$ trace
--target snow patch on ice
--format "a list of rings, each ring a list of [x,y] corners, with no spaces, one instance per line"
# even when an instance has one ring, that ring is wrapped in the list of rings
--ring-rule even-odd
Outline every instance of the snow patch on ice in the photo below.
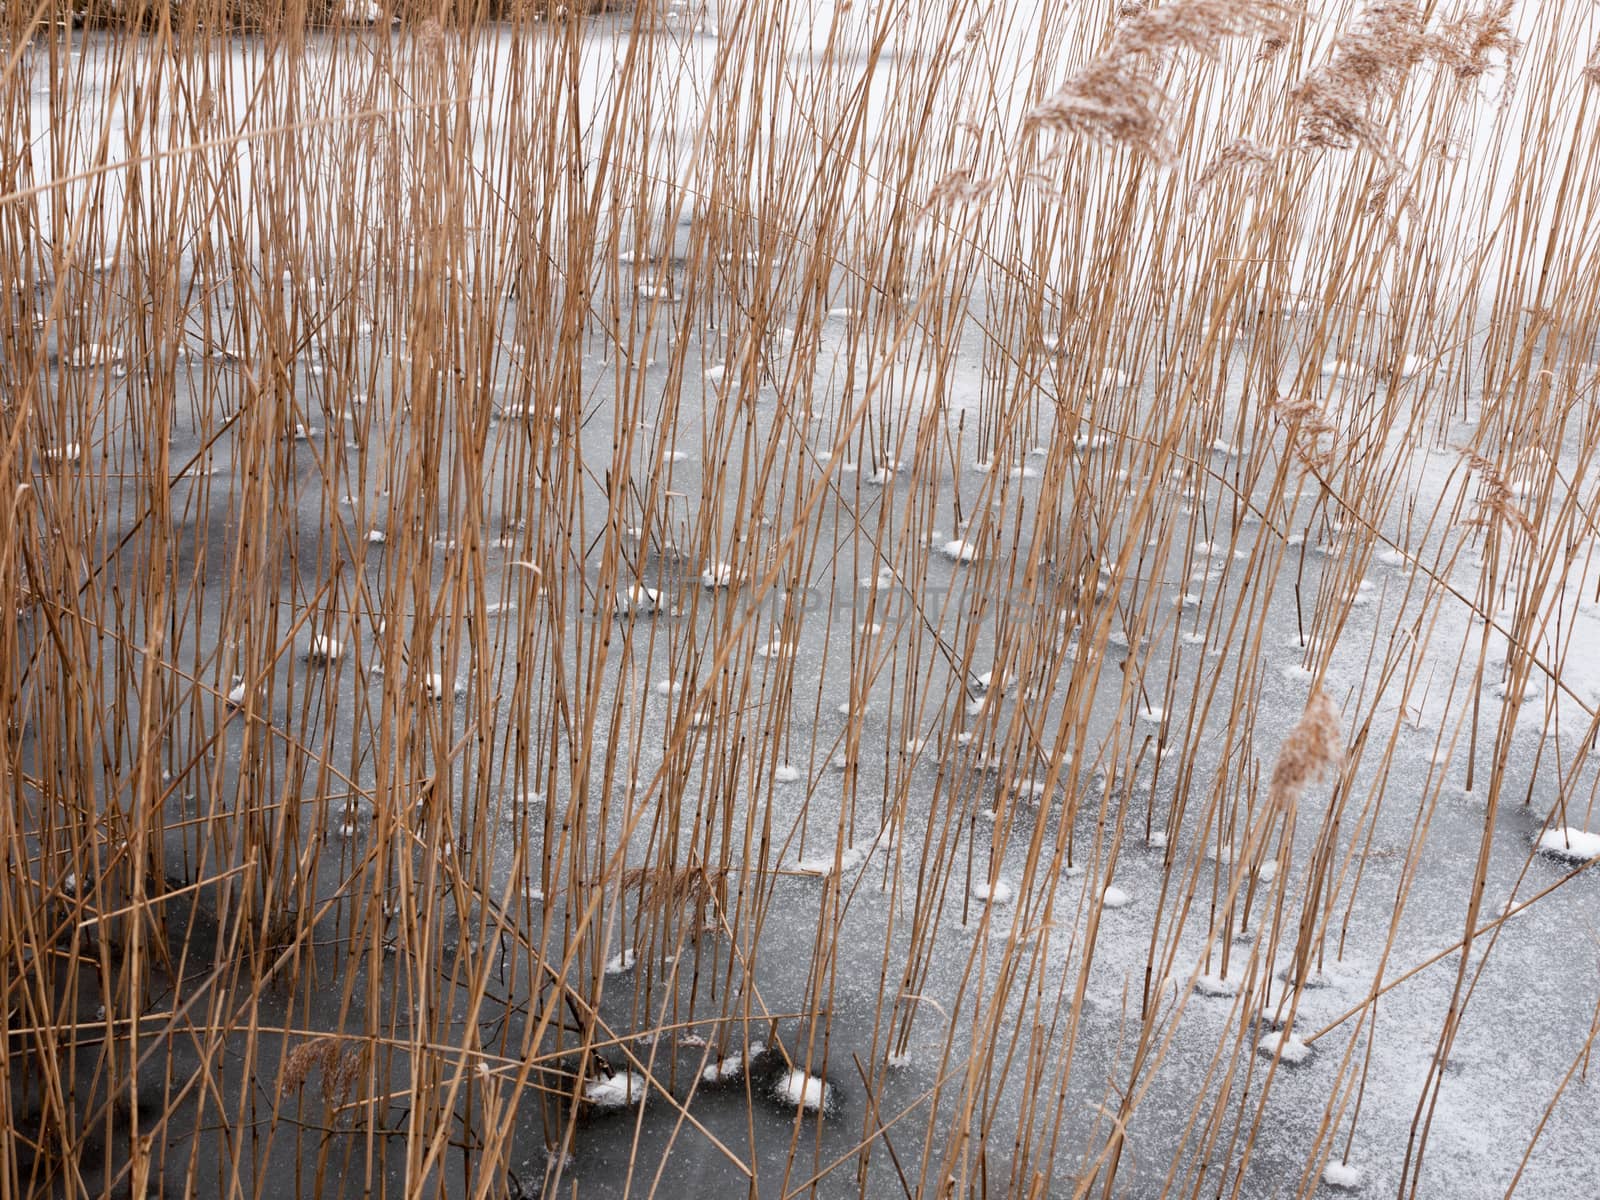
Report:
[[[1243,971],[1236,967],[1225,976],[1220,974],[1210,973],[1200,975],[1196,980],[1194,990],[1200,995],[1210,997],[1231,997],[1236,995],[1243,981]]]
[[[605,973],[609,975],[621,974],[631,970],[636,964],[636,953],[631,949],[627,949],[611,959],[605,964]]]
[[[997,880],[992,885],[986,881],[982,881],[975,883],[972,889],[973,897],[979,900],[997,905],[1007,904],[1013,899],[1014,893],[1010,884],[1003,880]]]
[[[345,654],[345,645],[327,634],[314,636],[308,653],[308,660],[315,662],[335,662]]]
[[[810,1075],[797,1068],[789,1071],[779,1078],[774,1088],[775,1098],[785,1105],[812,1112],[824,1111],[831,1101],[831,1087],[820,1077]]]
[[[732,563],[720,562],[713,562],[701,576],[701,584],[709,589],[726,588],[732,585],[735,575]]]
[[[1550,857],[1569,862],[1586,862],[1600,857],[1600,833],[1590,833],[1574,826],[1548,830],[1541,835],[1536,843],[1538,851]]]
[[[1270,1033],[1261,1040],[1257,1047],[1258,1054],[1269,1058],[1276,1057],[1282,1062],[1288,1065],[1298,1065],[1303,1063],[1311,1056],[1312,1050],[1310,1045],[1288,1032]]]
[[[1323,1172],[1323,1180],[1328,1186],[1342,1190],[1357,1190],[1363,1185],[1364,1173],[1360,1167],[1348,1163],[1329,1162]]]
[[[842,874],[860,865],[866,859],[867,851],[859,847],[850,846],[837,853],[800,860],[796,867],[799,872],[810,875],[825,877],[835,873],[836,863],[838,872]]]
[[[615,610],[618,615],[654,613],[660,605],[661,595],[658,590],[637,584],[630,586],[616,597]]]
[[[626,1107],[642,1102],[645,1094],[646,1082],[642,1076],[630,1071],[618,1073],[608,1078],[590,1080],[585,1089],[585,1099],[594,1107],[610,1109]]]
[[[717,1063],[709,1065],[702,1070],[701,1077],[704,1082],[711,1084],[727,1082],[741,1077],[745,1068],[745,1058],[742,1052],[734,1051]],[[749,1049],[752,1058],[764,1051],[764,1044],[758,1041],[751,1043]]]

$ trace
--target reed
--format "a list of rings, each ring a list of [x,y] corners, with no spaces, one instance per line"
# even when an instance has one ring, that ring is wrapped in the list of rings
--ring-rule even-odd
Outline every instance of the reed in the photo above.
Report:
[[[46,0],[7,7],[0,29],[0,785],[1,1197],[685,1195],[1309,1196],[1325,1185],[1432,1194],[1572,1194],[1560,1164],[1594,1153],[1583,1113],[1597,1009],[1586,913],[1597,849],[1595,399],[1600,382],[1595,17],[1586,5],[1285,4],[1267,0],[937,5],[131,2]],[[1484,1110],[1506,1137],[1491,1148],[1460,1135]]]

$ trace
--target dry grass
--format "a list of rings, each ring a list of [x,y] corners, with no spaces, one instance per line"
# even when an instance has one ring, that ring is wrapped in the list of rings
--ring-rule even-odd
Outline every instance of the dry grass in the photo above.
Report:
[[[1295,7],[1266,0],[942,6],[933,22],[859,2],[786,49],[783,6],[573,5],[402,4],[369,25],[323,3],[260,5],[10,5],[0,28],[0,438],[0,1048],[0,1196],[457,1196],[680,1194],[688,1177],[756,1195],[1312,1195],[1330,1162],[1361,1163],[1404,1196],[1447,1194],[1460,1180],[1428,1144],[1451,1107],[1461,1044],[1500,1027],[1509,971],[1582,940],[1591,867],[1535,857],[1538,832],[1595,829],[1593,635],[1600,168],[1587,5]],[[1465,1081],[1515,1109],[1495,1189],[1538,1187],[1572,1142],[1599,1007],[1580,981],[1556,993],[1516,1080]]]

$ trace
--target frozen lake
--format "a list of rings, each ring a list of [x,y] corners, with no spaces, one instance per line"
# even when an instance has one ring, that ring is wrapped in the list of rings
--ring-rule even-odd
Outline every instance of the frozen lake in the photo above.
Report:
[[[1311,146],[1291,92],[1363,48],[1354,14],[1255,15],[1172,46],[1157,15],[956,6],[926,18],[863,5],[692,8],[447,29],[427,22],[165,42],[96,29],[40,33],[5,74],[14,155],[1,211],[12,321],[0,344],[6,476],[6,944],[9,1158],[21,1195],[327,1195],[1218,1195],[1587,1196],[1600,1176],[1591,1049],[1600,1026],[1595,740],[1600,712],[1595,413],[1600,345],[1581,54],[1595,19],[1569,3],[1516,14],[1515,90],[1500,45],[1480,75],[1447,54],[1437,20],[1351,149]],[[1160,82],[1168,154],[1038,125],[1039,102],[1139,37],[1140,70]],[[1289,784],[1320,694],[1341,744]]]

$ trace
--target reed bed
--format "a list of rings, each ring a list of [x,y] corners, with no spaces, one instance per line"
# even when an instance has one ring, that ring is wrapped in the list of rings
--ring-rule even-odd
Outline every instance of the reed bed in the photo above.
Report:
[[[0,200],[0,578],[1,1198],[57,1196],[1022,1196],[1578,1195],[1594,1189],[1596,736],[1600,731],[1600,566],[1593,562],[1600,337],[1596,18],[1587,4],[1299,6],[1269,0],[828,6],[675,2],[643,5],[22,4],[5,9]]]

